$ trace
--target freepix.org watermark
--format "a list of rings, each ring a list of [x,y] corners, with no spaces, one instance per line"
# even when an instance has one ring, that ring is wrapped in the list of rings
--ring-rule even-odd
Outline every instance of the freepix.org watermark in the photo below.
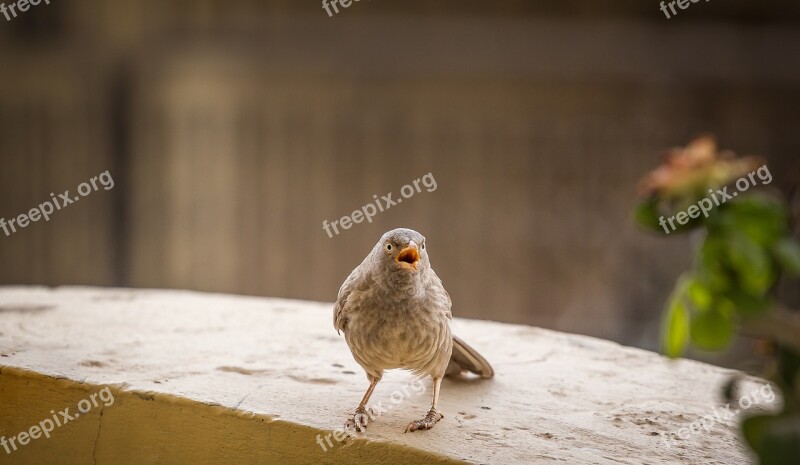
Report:
[[[701,0],[674,0],[666,2],[661,0],[660,8],[667,18],[668,19],[678,14],[677,10],[674,8],[677,4],[678,8],[684,10],[688,8],[692,4],[697,3]],[[672,13],[671,17],[668,11],[668,7]],[[706,3],[710,0],[705,0]]]
[[[372,196],[376,201],[365,205],[361,209],[353,211],[352,213],[330,223],[326,220],[323,221],[323,229],[327,234],[329,238],[340,233],[338,226],[345,230],[349,229],[355,224],[361,223],[366,219],[370,224],[373,220],[372,219],[377,213],[382,212],[396,205],[422,191],[421,185],[425,187],[427,192],[434,192],[437,188],[437,184],[435,179],[431,172],[403,186],[400,190],[401,197],[394,199],[391,192],[383,196],[379,199],[377,194]]]
[[[322,8],[325,10],[329,17],[332,17],[334,13],[336,14],[340,13],[337,4],[344,8],[348,8],[353,2],[353,1],[357,2],[361,0],[322,0]]]
[[[659,219],[659,223],[663,228],[666,234],[676,230],[675,220],[680,225],[684,225],[688,223],[690,219],[696,219],[702,214],[707,218],[712,209],[723,204],[749,189],[758,185],[756,175],[761,182],[761,185],[766,185],[772,182],[772,176],[767,166],[763,165],[759,168],[736,180],[735,187],[739,190],[728,194],[728,185],[719,190],[709,189],[710,197],[705,197],[696,203],[688,207],[686,211],[681,211],[674,215],[666,218],[662,215]],[[666,223],[669,223],[669,230]]]
[[[17,228],[23,229],[33,222],[36,222],[42,219],[49,221],[52,214],[73,203],[79,201],[81,197],[85,197],[99,189],[98,183],[105,190],[111,190],[114,186],[114,181],[108,170],[98,175],[91,178],[88,182],[84,182],[79,185],[77,189],[79,195],[71,196],[69,190],[67,190],[57,196],[53,193],[50,194],[51,200],[46,201],[33,208],[28,212],[19,215],[6,221],[5,218],[0,218],[0,227],[7,237],[17,232]]]
[[[27,430],[20,432],[16,435],[8,438],[4,436],[0,437],[0,445],[5,451],[7,455],[19,449],[17,448],[28,444],[33,440],[40,439],[43,435],[47,440],[55,429],[78,419],[82,414],[86,414],[94,408],[99,407],[98,397],[105,407],[113,405],[115,401],[114,397],[108,386],[98,392],[90,395],[88,399],[81,400],[77,405],[77,412],[71,413],[69,407],[57,413],[53,410],[49,411],[53,418],[46,418]]]
[[[421,379],[417,379],[412,382],[392,392],[390,396],[390,405],[384,405],[381,399],[374,405],[367,410],[368,423],[374,420],[385,413],[390,411],[393,407],[398,406],[411,397],[412,391],[419,396],[425,394],[426,388],[424,383]],[[334,447],[335,443],[330,439],[334,439],[338,443],[353,435],[357,432],[355,426],[349,427],[346,426],[342,428],[329,433],[323,437],[320,433],[316,437],[316,442],[322,448],[323,452],[326,452]]]
[[[21,13],[27,12],[31,6],[37,6],[43,2],[47,5],[50,5],[50,0],[19,0],[8,5],[4,3],[0,3],[0,11],[5,17],[7,21],[11,21],[12,17],[16,19],[18,10]]]
[[[755,388],[751,392],[740,397],[737,408],[729,403],[723,407],[715,408],[710,413],[703,416],[702,418],[691,423],[688,426],[675,431],[663,434],[661,442],[662,446],[669,448],[676,444],[676,439],[687,440],[704,432],[708,433],[718,424],[730,424],[738,414],[755,406],[764,406],[773,402],[776,398],[775,393],[769,383],[765,383],[760,387]]]

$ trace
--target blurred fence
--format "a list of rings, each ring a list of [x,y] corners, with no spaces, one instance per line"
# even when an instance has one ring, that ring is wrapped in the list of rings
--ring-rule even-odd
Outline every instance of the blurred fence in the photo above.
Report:
[[[694,21],[665,20],[654,4],[598,10],[593,2],[568,2],[575,15],[550,3],[448,3],[457,14],[413,1],[406,11],[393,2],[362,2],[331,19],[313,2],[138,2],[59,2],[3,25],[0,82],[0,217],[12,217],[108,168],[116,185],[0,241],[0,283],[85,284],[192,289],[332,301],[343,280],[385,230],[404,225],[427,235],[433,264],[453,297],[456,316],[527,323],[597,335],[652,348],[661,306],[677,274],[687,266],[689,241],[663,241],[634,229],[629,216],[637,179],[656,164],[663,148],[684,143],[699,131],[716,132],[723,147],[766,156],[780,188],[787,191],[800,182],[798,107],[800,100],[800,35],[795,4],[779,2],[791,15],[777,16],[764,5],[716,4],[693,10]],[[322,229],[322,221],[337,219],[429,172],[437,178],[437,191],[417,196],[330,239]]]

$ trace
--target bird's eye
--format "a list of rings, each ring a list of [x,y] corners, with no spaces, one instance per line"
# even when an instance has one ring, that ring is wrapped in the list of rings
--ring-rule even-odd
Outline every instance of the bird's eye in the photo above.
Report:
[[[386,244],[386,247],[385,247],[387,251],[391,251],[392,249],[392,245],[390,244]]]
[[[421,247],[424,251],[425,248],[426,247],[424,241]]]

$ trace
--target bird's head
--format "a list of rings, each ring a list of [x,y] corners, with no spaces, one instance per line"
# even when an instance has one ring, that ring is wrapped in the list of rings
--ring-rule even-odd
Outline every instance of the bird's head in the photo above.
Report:
[[[373,252],[378,262],[383,269],[391,272],[408,273],[413,274],[430,267],[427,255],[425,237],[416,231],[404,228],[399,228],[387,232],[381,238]]]

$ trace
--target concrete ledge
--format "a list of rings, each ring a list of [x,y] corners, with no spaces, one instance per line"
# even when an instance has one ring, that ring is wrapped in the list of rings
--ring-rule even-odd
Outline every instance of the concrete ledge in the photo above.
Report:
[[[170,291],[73,288],[0,287],[0,436],[14,437],[69,407],[72,415],[81,401],[87,412],[9,454],[0,446],[0,463],[26,464],[265,463],[548,463],[591,464],[746,463],[750,458],[736,436],[735,418],[684,439],[671,435],[668,447],[662,438],[719,409],[724,402],[713,395],[733,371],[689,361],[670,362],[655,354],[596,339],[528,327],[456,319],[453,329],[492,361],[498,375],[491,381],[444,381],[441,403],[446,418],[430,432],[402,434],[408,421],[422,417],[429,405],[430,384],[423,395],[409,388],[410,374],[390,373],[374,392],[373,405],[381,401],[385,411],[362,436],[318,442],[343,424],[366,389],[366,378],[331,325],[331,304]],[[764,383],[752,378],[754,388]]]

